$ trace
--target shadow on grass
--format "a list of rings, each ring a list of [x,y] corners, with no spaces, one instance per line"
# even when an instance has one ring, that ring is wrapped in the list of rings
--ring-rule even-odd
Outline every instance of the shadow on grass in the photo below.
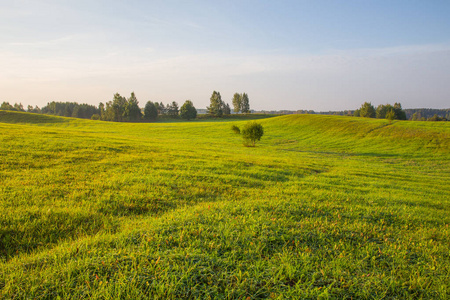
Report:
[[[64,123],[69,122],[69,119],[64,118],[55,116],[41,114],[10,111],[0,111],[0,123],[23,124],[33,124],[56,123]]]
[[[398,154],[386,153],[376,153],[372,152],[362,153],[348,153],[344,152],[326,151],[303,150],[295,149],[284,149],[280,148],[276,150],[282,151],[286,151],[304,153],[310,153],[328,155],[332,155],[346,157],[355,157],[359,156],[366,157],[380,157],[378,158],[387,157],[400,157],[400,155]],[[406,157],[403,154],[402,157]]]
[[[28,213],[28,215],[14,223],[3,223],[0,229],[0,257],[7,260],[22,253],[29,253],[37,249],[52,247],[64,240],[77,238],[88,235],[93,235],[102,230],[116,230],[117,224],[115,226],[109,218],[99,214],[85,213],[47,212],[38,212],[34,213]]]

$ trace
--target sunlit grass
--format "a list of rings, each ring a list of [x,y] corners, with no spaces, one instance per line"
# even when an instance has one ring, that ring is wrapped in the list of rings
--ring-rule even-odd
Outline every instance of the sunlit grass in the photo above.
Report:
[[[242,147],[242,137],[230,130],[230,123],[242,127],[246,121],[127,124],[91,121],[0,111],[0,256],[0,298],[157,298],[251,298],[414,298],[445,299],[449,297],[450,265],[449,211],[450,193],[450,125],[437,122],[393,122],[346,117],[306,115],[280,117],[258,120],[264,127],[265,135],[255,148]]]

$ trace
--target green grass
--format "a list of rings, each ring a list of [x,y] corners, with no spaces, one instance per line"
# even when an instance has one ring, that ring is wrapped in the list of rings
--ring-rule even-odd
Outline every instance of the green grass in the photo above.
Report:
[[[260,299],[264,298],[287,299],[358,299],[448,299],[450,295],[450,125],[444,122],[392,122],[338,116],[296,115],[260,119],[266,133],[255,148],[243,147],[241,136],[232,132],[231,125],[243,126],[244,120],[130,124],[83,120],[32,114],[0,111],[0,291],[0,298],[26,299],[81,298],[103,299],[118,298]]]

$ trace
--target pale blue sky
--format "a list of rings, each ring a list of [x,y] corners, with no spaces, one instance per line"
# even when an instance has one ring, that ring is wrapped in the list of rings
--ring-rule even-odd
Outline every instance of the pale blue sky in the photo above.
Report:
[[[142,107],[147,100],[164,102],[192,100],[197,108],[207,107],[212,90],[220,91],[223,99],[229,103],[235,91],[249,93],[251,108],[268,110],[292,109],[334,110],[355,109],[365,101],[377,104],[401,102],[404,108],[450,108],[450,1],[393,1],[349,1],[255,1],[51,1],[0,1],[0,100],[42,106],[51,101],[74,101],[95,104],[111,100],[116,91],[127,97],[134,90]]]

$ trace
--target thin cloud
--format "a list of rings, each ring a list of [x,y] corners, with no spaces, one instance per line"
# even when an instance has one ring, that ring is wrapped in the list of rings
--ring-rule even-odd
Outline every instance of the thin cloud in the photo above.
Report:
[[[336,55],[345,56],[359,57],[380,56],[404,55],[413,54],[420,54],[437,52],[448,51],[450,50],[450,44],[423,44],[419,45],[406,45],[390,47],[370,48],[361,48],[344,50],[332,49],[328,50],[327,53]]]
[[[38,41],[26,42],[16,42],[8,43],[9,46],[16,47],[23,47],[21,46],[30,47],[42,47],[55,46],[59,44],[62,44],[69,43],[81,37],[81,35],[68,35],[56,39],[42,40]]]

